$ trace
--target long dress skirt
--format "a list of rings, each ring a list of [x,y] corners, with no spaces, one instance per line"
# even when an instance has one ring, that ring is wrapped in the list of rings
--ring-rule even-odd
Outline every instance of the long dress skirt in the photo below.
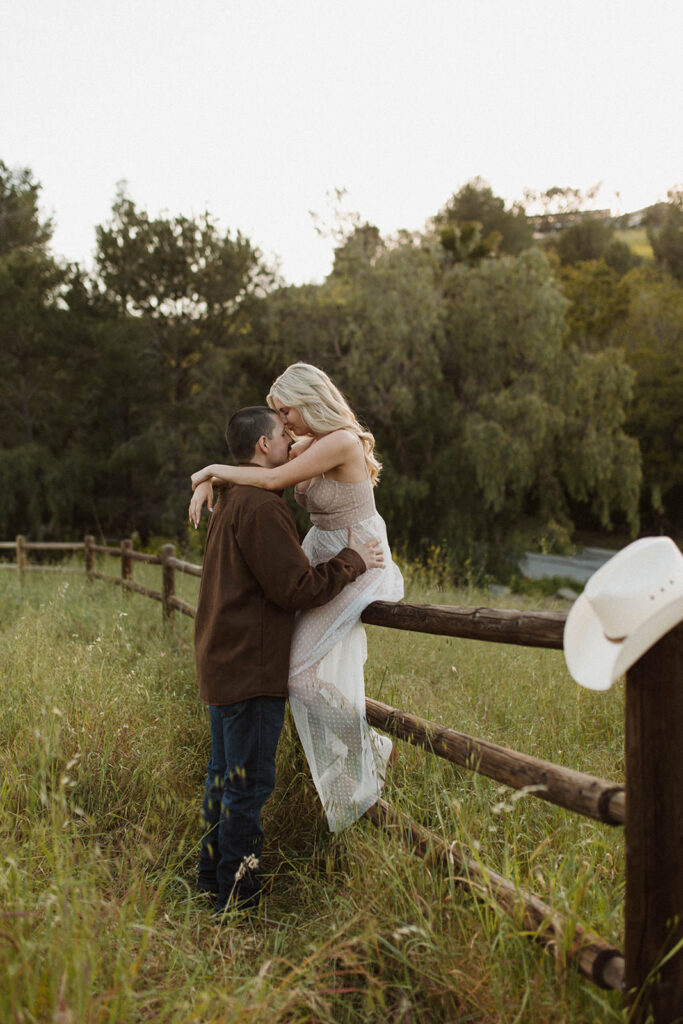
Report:
[[[386,567],[366,571],[326,605],[302,613],[298,616],[291,649],[289,684],[290,707],[316,787],[327,816],[330,832],[340,831],[351,824],[378,800],[383,786],[387,762],[392,749],[391,740],[372,729],[367,722],[365,712],[364,664],[367,656],[366,633],[359,616],[366,606],[376,600],[398,601],[404,596],[403,580],[399,569],[392,560],[383,519],[376,512],[372,517],[353,525],[353,531],[362,540],[381,537]],[[336,554],[348,543],[348,529],[324,530],[313,526],[305,537],[302,547],[314,566]]]

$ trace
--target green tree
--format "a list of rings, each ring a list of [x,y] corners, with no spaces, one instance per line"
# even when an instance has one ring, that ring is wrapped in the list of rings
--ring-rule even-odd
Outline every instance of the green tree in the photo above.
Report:
[[[630,270],[642,263],[642,257],[633,252],[627,243],[620,239],[613,238],[605,247],[602,257],[607,265],[611,268],[621,277]]]
[[[227,335],[233,330],[240,311],[250,299],[264,292],[273,282],[273,275],[267,270],[260,252],[239,232],[222,234],[208,212],[196,219],[179,216],[150,218],[146,211],[139,210],[121,186],[112,209],[112,222],[96,229],[97,246],[96,257],[98,276],[105,296],[121,314],[147,317],[154,325],[160,363],[168,377],[170,402],[179,403],[188,396],[191,368],[197,359],[199,346],[207,339],[224,345]]]
[[[500,232],[492,231],[485,236],[480,222],[473,221],[467,222],[446,224],[439,229],[438,237],[442,253],[442,262],[446,268],[456,263],[463,262],[473,265],[483,258],[497,256],[500,247],[501,237]]]
[[[373,264],[385,247],[378,228],[366,222],[356,224],[339,242],[334,251],[334,260],[332,273],[340,277],[352,275],[357,265]]]
[[[114,335],[119,338],[128,337],[134,345],[144,338],[144,361],[156,381],[155,400],[149,411],[147,430],[141,438],[148,466],[145,486],[157,511],[157,529],[172,534],[181,532],[186,519],[188,473],[201,459],[205,429],[198,429],[196,424],[220,419],[222,435],[225,423],[223,407],[217,412],[216,380],[239,380],[246,360],[258,361],[249,341],[253,311],[275,280],[258,250],[240,233],[222,233],[208,212],[197,218],[159,216],[155,218],[137,207],[121,186],[114,202],[110,224],[98,227],[96,261],[102,303],[124,324],[138,323],[145,327]],[[130,352],[134,365],[140,356]]]
[[[610,222],[594,217],[585,217],[565,228],[561,231],[555,244],[562,264],[566,265],[588,260],[596,260],[601,258],[612,239],[614,230]]]
[[[649,528],[674,532],[683,530],[683,290],[672,277],[652,269],[644,268],[632,272],[624,279],[623,288],[628,300],[628,313],[614,328],[613,343],[622,346],[629,364],[636,373],[633,402],[629,413],[628,430],[638,439],[642,453],[644,479],[642,513]]]
[[[55,393],[54,376],[58,369],[54,338],[60,316],[56,298],[65,279],[65,273],[41,249],[18,248],[0,257],[0,343],[3,353],[3,373],[0,379],[0,415],[3,443],[8,446],[34,443],[41,431],[41,423],[50,420],[50,408],[60,399]]]
[[[620,274],[601,259],[581,262],[560,267],[556,275],[564,294],[569,301],[566,317],[569,331],[569,341],[583,351],[598,351],[610,345],[612,334],[616,324],[628,313],[628,291],[620,285]]]
[[[428,491],[426,470],[433,457],[440,421],[434,410],[443,391],[439,347],[442,301],[438,284],[439,267],[430,253],[408,242],[386,248],[373,264],[358,265],[353,276],[329,279],[330,293],[344,313],[345,327],[338,376],[360,416],[374,432],[383,466],[383,483],[377,499],[393,536],[409,544],[418,531],[422,537],[425,502]]]
[[[474,225],[480,225],[475,245],[483,248],[482,256],[499,251],[508,254],[516,254],[529,247],[533,241],[532,231],[521,203],[507,208],[504,200],[494,194],[490,186],[478,176],[466,184],[451,198],[433,219],[434,228],[448,246],[457,248],[459,232],[465,231],[467,237],[459,240],[461,245],[473,242]]]
[[[614,515],[625,518],[635,529],[640,471],[638,447],[623,431],[632,375],[619,353],[583,353],[566,341],[565,301],[553,279],[548,262],[540,252],[531,250],[516,257],[484,262],[474,269],[456,265],[444,280],[446,308],[443,371],[453,395],[448,443],[442,446],[431,490],[452,524],[448,534],[473,537],[485,544],[500,546],[527,516],[542,523],[559,522],[571,530],[574,508],[586,503],[598,522],[608,528]]]
[[[0,515],[0,533],[22,532],[40,535],[62,526],[66,509],[72,507],[76,484],[75,462],[69,443],[74,422],[72,372],[68,359],[68,315],[61,298],[70,271],[56,263],[45,250],[51,234],[51,223],[40,219],[38,201],[40,188],[28,169],[12,172],[0,161],[0,347],[3,353],[3,372],[0,381],[0,486],[4,489]]]
[[[683,188],[669,190],[668,203],[659,205],[650,217],[647,226],[647,234],[657,262],[680,283],[683,283]]]
[[[41,220],[39,213],[39,204],[40,184],[34,181],[32,173],[28,168],[12,170],[0,159],[0,256],[6,255],[18,248],[33,247],[44,248],[52,234],[52,224],[50,220]]]

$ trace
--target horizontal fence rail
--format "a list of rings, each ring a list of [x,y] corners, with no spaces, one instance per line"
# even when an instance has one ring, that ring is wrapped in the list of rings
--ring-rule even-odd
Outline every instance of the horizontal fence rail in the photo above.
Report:
[[[404,630],[509,644],[555,649],[562,649],[562,639],[566,614],[562,612],[525,612],[494,609],[450,606],[400,604],[378,601],[367,607],[361,615],[362,621],[368,624]]]
[[[127,556],[131,561],[135,561],[150,564],[160,565],[162,561],[160,556],[143,553],[130,550],[127,554]]]
[[[482,891],[496,904],[513,917],[521,917],[523,927],[538,941],[554,953],[563,948],[565,936],[570,933],[573,941],[567,955],[575,960],[580,972],[601,987],[621,991],[624,983],[625,967],[623,953],[573,921],[565,919],[537,896],[515,887],[512,883],[470,856],[468,852],[455,843],[450,843],[415,822],[382,799],[366,813],[376,824],[384,825],[405,835],[417,854],[425,858],[433,858],[454,866],[459,881],[472,887],[475,893]]]
[[[458,881],[522,921],[525,931],[555,953],[572,941],[565,955],[574,960],[580,972],[601,986],[625,992],[630,1007],[629,1024],[668,1024],[683,1017],[683,757],[683,624],[662,638],[626,673],[626,787],[511,750],[428,721],[366,697],[367,721],[400,739],[421,746],[437,756],[533,796],[609,825],[626,825],[625,955],[575,922],[563,918],[536,895],[519,890],[456,843],[449,843],[381,800],[366,813],[371,820],[405,839],[418,856],[435,858],[456,872]],[[16,564],[0,563],[3,567],[17,569],[21,578],[28,572],[81,570],[28,564],[29,551],[83,551],[87,579],[111,583],[161,603],[164,620],[171,621],[176,611],[194,619],[197,610],[175,594],[175,573],[201,577],[203,568],[175,557],[174,545],[164,545],[159,556],[135,552],[128,538],[118,546],[98,545],[90,535],[81,543],[28,542],[20,535],[14,542],[0,542],[0,551],[16,550]],[[362,621],[369,625],[490,642],[561,650],[566,613],[375,602],[362,612]],[[132,579],[135,561],[161,566],[162,591],[147,588]],[[95,555],[120,557],[121,576],[108,575],[95,569]]]
[[[201,578],[202,572],[201,566],[198,566],[191,563],[174,558],[169,558],[169,561],[175,569],[181,572],[192,576]]]
[[[114,584],[119,586],[128,591],[134,592],[161,602],[163,601],[163,593],[146,587],[132,580],[109,575],[96,571],[92,571],[89,575],[90,578]]]
[[[25,542],[24,546],[25,550],[62,551],[72,551],[83,550],[85,543],[69,542]]]
[[[85,546],[83,542],[28,542],[20,543],[22,538],[18,538],[14,541],[4,541],[0,542],[0,550],[15,550],[19,547],[25,550],[66,551],[74,551],[83,550]]]
[[[435,754],[464,768],[470,769],[515,789],[526,789],[530,795],[611,825],[623,824],[625,820],[625,788],[592,776],[520,753],[419,718],[370,698],[366,698],[367,719],[372,724],[401,739],[418,744]]]

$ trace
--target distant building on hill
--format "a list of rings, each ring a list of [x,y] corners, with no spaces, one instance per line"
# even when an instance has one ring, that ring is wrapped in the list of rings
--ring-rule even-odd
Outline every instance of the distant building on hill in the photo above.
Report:
[[[646,223],[648,216],[654,208],[650,206],[637,211],[625,214],[620,219],[620,226],[627,228],[634,228],[641,227]]]
[[[556,233],[573,224],[583,220],[592,219],[607,221],[611,220],[612,215],[610,209],[599,209],[597,210],[586,210],[534,215],[528,218],[531,224],[535,238],[541,238]]]

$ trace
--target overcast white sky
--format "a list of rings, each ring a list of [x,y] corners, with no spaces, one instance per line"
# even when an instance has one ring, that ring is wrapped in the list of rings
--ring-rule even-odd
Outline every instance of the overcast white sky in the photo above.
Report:
[[[225,229],[239,229],[268,254],[278,255],[287,282],[320,281],[330,269],[332,242],[316,236],[309,210],[328,215],[326,194],[337,186],[348,189],[347,205],[388,234],[400,228],[419,229],[468,179],[481,174],[508,201],[521,198],[523,189],[567,185],[584,188],[603,181],[599,204],[630,211],[666,197],[667,189],[683,180],[683,0],[376,0],[0,0],[0,159],[12,167],[28,166],[43,186],[44,209],[55,217],[54,252],[90,266],[97,224],[107,221],[118,181],[125,179],[134,202],[151,213],[198,214],[207,208]]]

